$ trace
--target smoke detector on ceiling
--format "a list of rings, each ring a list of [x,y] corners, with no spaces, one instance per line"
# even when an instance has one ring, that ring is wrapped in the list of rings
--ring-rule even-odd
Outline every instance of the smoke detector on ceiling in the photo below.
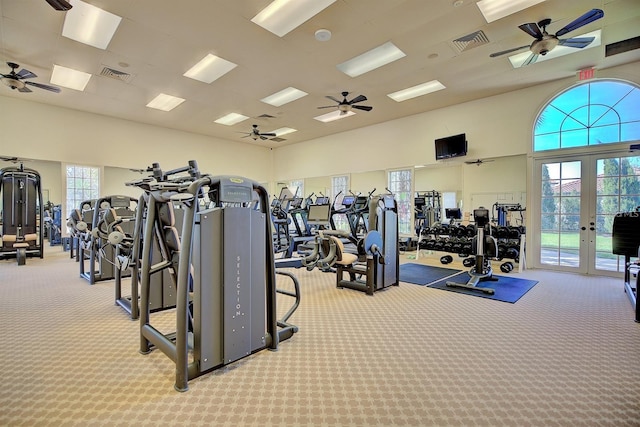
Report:
[[[320,29],[315,32],[315,36],[316,40],[323,42],[331,39],[332,34],[329,30],[325,29]]]

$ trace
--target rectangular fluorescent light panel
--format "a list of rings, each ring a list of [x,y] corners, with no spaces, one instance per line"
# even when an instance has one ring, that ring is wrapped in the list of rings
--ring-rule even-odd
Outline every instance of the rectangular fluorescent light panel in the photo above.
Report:
[[[270,132],[276,134],[276,137],[280,137],[284,135],[292,133],[297,131],[297,129],[296,129],[285,127],[274,130],[274,131]]]
[[[437,80],[432,80],[432,81],[421,84],[402,90],[386,95],[398,102],[400,102],[420,96],[430,93],[445,89],[445,86]]]
[[[261,99],[262,102],[278,107],[287,103],[291,102],[307,95],[307,93],[298,89],[291,87],[287,87],[289,88],[284,89],[265,98]]]
[[[336,110],[336,111],[319,116],[314,117],[314,119],[322,122],[326,123],[345,118],[356,114],[352,111],[347,111],[346,113],[342,113],[338,110]]]
[[[236,113],[230,113],[226,115],[215,120],[215,123],[221,124],[229,126],[236,124],[248,119],[249,117]]]
[[[523,10],[544,1],[545,0],[481,0],[476,3],[477,4],[487,23],[489,23]]]
[[[335,2],[337,0],[274,0],[260,12],[250,20],[251,21],[278,36],[282,37],[308,20]]]
[[[552,59],[582,51],[588,49],[596,47],[601,45],[601,30],[595,30],[595,31],[572,37],[573,38],[594,37],[594,40],[590,44],[583,48],[575,48],[559,45],[545,55],[539,55],[534,64],[528,65],[529,66]],[[528,50],[515,55],[508,56],[513,68],[520,68],[532,53]]]
[[[347,61],[337,65],[337,68],[344,73],[352,77],[356,77],[370,71],[397,60],[407,55],[390,42],[384,44]]]
[[[145,106],[164,111],[170,111],[185,101],[185,99],[161,93]]]
[[[78,0],[71,1],[73,8],[66,12],[62,33],[63,36],[100,49],[106,49],[112,38],[122,18],[118,16],[94,6]]]
[[[83,91],[88,83],[92,75],[84,72],[60,66],[54,64],[52,74],[50,81],[53,84],[64,87],[80,91]]]
[[[231,62],[211,54],[207,54],[204,58],[182,75],[196,80],[209,84],[216,80],[237,66],[237,64]]]

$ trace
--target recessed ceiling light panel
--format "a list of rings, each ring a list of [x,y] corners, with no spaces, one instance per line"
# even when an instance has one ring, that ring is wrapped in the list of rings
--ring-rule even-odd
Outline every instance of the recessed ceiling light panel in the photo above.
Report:
[[[430,93],[438,91],[447,88],[437,80],[432,80],[432,81],[421,84],[402,90],[386,95],[398,102],[400,102],[420,96]]]
[[[336,110],[336,111],[319,116],[314,117],[314,119],[322,122],[326,123],[345,118],[356,114],[352,111],[342,112],[338,110]]]
[[[63,36],[100,49],[106,49],[117,29],[122,18],[121,17],[79,0],[71,1],[73,8],[66,12],[62,33]]]
[[[307,93],[298,89],[291,87],[287,87],[289,88],[284,89],[260,100],[263,102],[277,107],[293,101],[308,95]]]
[[[214,55],[208,54],[195,65],[182,75],[186,77],[190,78],[209,84],[216,80],[237,66],[236,64]]]
[[[226,115],[215,120],[215,123],[221,124],[229,126],[236,124],[248,119],[249,117],[243,115],[238,113],[230,113]]]
[[[185,101],[185,99],[162,93],[159,95],[146,105],[147,107],[157,109],[164,111],[170,111]]]
[[[296,129],[285,127],[277,129],[271,132],[274,133],[275,133],[277,137],[280,137],[284,135],[292,133],[297,131],[297,129]]]
[[[278,36],[282,37],[308,20],[335,2],[337,0],[274,0],[264,9],[251,19],[251,21]]]
[[[344,73],[352,77],[356,77],[370,71],[397,60],[407,55],[399,49],[391,42],[386,43],[347,61],[337,65],[337,68]]]
[[[544,1],[545,0],[481,0],[476,3],[477,4],[487,23],[489,23],[523,10]]]
[[[50,81],[53,84],[64,87],[80,91],[83,91],[88,83],[92,75],[88,73],[57,65],[54,64],[52,74]]]

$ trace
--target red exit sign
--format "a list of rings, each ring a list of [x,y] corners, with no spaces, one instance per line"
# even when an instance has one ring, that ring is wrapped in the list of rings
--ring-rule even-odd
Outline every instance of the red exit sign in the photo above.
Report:
[[[589,68],[587,69],[579,70],[578,73],[578,77],[580,81],[585,80],[593,79],[595,76],[595,69],[593,68]]]

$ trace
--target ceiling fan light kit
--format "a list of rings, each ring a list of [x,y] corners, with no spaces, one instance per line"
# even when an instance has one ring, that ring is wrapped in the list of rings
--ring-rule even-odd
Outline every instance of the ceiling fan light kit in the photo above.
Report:
[[[34,87],[46,90],[51,92],[58,93],[60,92],[60,88],[53,86],[30,81],[26,80],[34,78],[38,76],[27,69],[23,69],[18,72],[14,71],[20,66],[18,64],[11,62],[7,62],[7,65],[11,68],[11,72],[8,74],[4,74],[0,73],[0,80],[7,86],[13,90],[26,93],[33,91],[29,87]]]

